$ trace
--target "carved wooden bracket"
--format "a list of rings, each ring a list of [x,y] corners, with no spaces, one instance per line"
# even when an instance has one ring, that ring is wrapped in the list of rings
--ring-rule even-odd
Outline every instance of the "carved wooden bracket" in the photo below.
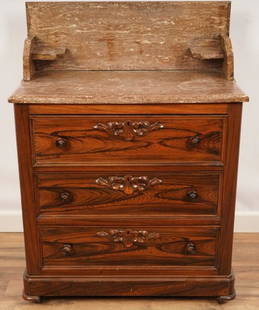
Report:
[[[109,177],[100,177],[96,179],[96,183],[110,188],[117,191],[121,191],[128,195],[130,195],[137,191],[140,192],[147,190],[150,187],[162,183],[162,180],[158,178],[151,178],[151,179],[147,176],[111,176]]]
[[[113,136],[117,136],[127,141],[132,141],[137,136],[143,136],[149,132],[156,130],[158,130],[164,128],[164,125],[159,122],[156,122],[152,123],[148,121],[132,121],[129,120],[121,122],[116,121],[112,122],[112,121],[105,123],[99,123],[92,127],[98,130],[104,131]]]
[[[116,243],[121,243],[126,247],[128,248],[133,246],[139,243],[143,243],[147,242],[152,239],[154,240],[159,238],[160,237],[159,233],[139,230],[139,231],[130,229],[124,230],[115,229],[113,230],[108,231],[110,232],[100,231],[102,232],[97,232],[97,235],[101,237],[106,237],[110,238]]]

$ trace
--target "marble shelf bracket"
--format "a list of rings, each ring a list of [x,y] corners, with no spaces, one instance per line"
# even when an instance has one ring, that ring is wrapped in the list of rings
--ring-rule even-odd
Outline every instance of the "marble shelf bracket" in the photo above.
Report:
[[[213,60],[222,60],[223,62],[222,66],[222,70],[227,80],[234,80],[234,74],[233,55],[232,46],[230,38],[226,35],[220,35],[216,38],[212,39],[196,39],[191,42],[191,46],[188,50],[193,58],[204,61]]]
[[[225,58],[224,56],[223,71],[225,76],[227,80],[234,80],[234,58],[231,40],[228,36],[224,35],[220,35],[219,37],[221,41],[222,49],[223,47]]]
[[[23,79],[24,81],[28,81],[32,79],[32,77],[35,72],[35,67],[34,63],[32,59],[32,49],[36,42],[36,38],[34,37],[30,38],[26,38],[24,43],[23,60]]]
[[[37,41],[36,37],[33,37],[25,39],[23,57],[23,81],[27,81],[31,80],[36,70],[35,62],[36,60],[41,61],[53,61],[57,59],[58,57],[63,56],[66,52],[67,49],[65,47],[61,47],[53,48],[41,45]]]
[[[201,60],[209,60],[224,59],[224,53],[223,48],[222,48],[220,39],[196,39],[192,41],[192,46],[188,48],[193,58]]]

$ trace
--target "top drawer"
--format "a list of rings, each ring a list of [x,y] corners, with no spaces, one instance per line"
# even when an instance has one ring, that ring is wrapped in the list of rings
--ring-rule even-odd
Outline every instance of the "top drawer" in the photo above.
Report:
[[[222,160],[222,156],[225,116],[203,116],[199,115],[187,116],[130,116],[48,116],[37,116],[32,119],[32,132],[34,164],[38,165],[59,164],[86,165],[93,164],[127,164],[188,163],[193,162],[201,164],[216,164]]]

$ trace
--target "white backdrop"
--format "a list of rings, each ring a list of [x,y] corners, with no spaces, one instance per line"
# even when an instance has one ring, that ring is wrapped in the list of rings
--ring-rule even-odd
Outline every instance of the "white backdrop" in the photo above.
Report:
[[[237,202],[236,231],[259,231],[259,114],[259,9],[259,0],[232,0],[231,36],[234,48],[235,62],[235,76],[242,89],[250,95],[250,103],[244,105],[243,116],[240,159],[239,164],[239,172]],[[12,105],[7,102],[8,97],[18,85],[22,76],[22,60],[23,42],[26,36],[26,22],[24,0],[0,0],[0,97],[1,101],[0,116],[0,231],[22,231],[17,160],[13,109]]]

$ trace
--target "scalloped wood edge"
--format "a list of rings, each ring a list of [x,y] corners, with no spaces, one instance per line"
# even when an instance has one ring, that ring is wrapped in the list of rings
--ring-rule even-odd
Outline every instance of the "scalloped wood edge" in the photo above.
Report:
[[[221,44],[225,54],[223,66],[223,71],[225,76],[227,80],[234,80],[234,58],[231,40],[228,36],[224,35],[220,35],[219,37],[221,41]]]

